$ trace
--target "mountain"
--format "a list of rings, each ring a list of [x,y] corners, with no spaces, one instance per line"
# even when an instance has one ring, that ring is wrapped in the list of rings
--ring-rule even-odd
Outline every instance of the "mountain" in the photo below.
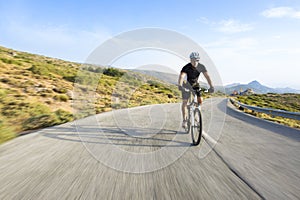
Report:
[[[277,93],[281,94],[279,93],[300,93],[300,90],[293,89],[293,88],[286,87],[284,88],[275,88],[276,92],[277,90]]]
[[[248,89],[252,89],[254,93],[261,94],[272,93],[276,93],[280,94],[285,93],[300,93],[300,91],[295,89],[289,88],[273,88],[265,86],[258,82],[258,81],[255,80],[247,84],[234,84],[226,85],[225,88],[227,94],[231,94],[235,91],[240,92],[242,92]]]
[[[233,83],[225,86],[229,88],[231,87],[234,87],[240,85],[240,83]]]
[[[242,92],[248,89],[252,89],[254,93],[260,94],[273,93],[283,94],[284,93],[300,93],[300,90],[293,89],[288,87],[284,88],[273,88],[266,86],[263,85],[259,82],[255,80],[253,81],[252,81],[247,84],[233,83],[225,86],[225,90],[227,94],[231,94],[235,91],[240,92]],[[139,72],[140,73],[157,78],[171,84],[175,84],[176,85],[178,81],[178,74],[175,74],[157,71],[153,70],[131,69],[131,71]],[[215,86],[215,89],[223,92],[224,91],[223,87],[219,86]],[[204,87],[208,87],[208,84],[204,82],[199,83]]]

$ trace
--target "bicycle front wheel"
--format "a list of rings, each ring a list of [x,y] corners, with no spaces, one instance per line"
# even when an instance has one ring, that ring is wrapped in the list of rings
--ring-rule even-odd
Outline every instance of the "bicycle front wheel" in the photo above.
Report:
[[[201,113],[199,109],[195,109],[194,112],[194,123],[192,124],[191,131],[193,145],[199,145],[200,141],[201,141],[202,131],[202,118]]]

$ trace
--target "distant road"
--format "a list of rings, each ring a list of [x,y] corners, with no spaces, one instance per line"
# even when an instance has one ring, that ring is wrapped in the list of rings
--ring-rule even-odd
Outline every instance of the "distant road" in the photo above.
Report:
[[[300,199],[300,131],[251,117],[235,110],[232,106],[227,105],[227,99],[210,99],[205,102],[202,109],[204,117],[206,138],[198,147],[190,146],[191,139],[189,135],[185,134],[180,127],[180,104],[154,105],[105,113],[62,125],[44,129],[35,133],[19,137],[0,146],[0,199],[123,199],[296,199]]]

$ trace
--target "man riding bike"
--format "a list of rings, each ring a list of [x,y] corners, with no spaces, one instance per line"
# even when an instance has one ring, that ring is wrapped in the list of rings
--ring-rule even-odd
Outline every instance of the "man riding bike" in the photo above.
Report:
[[[186,113],[187,103],[190,96],[190,92],[185,91],[184,88],[191,88],[196,92],[197,96],[197,100],[200,105],[202,104],[203,100],[201,96],[200,90],[200,86],[198,80],[200,74],[203,73],[203,74],[207,81],[210,87],[208,92],[212,93],[214,92],[214,88],[205,66],[199,63],[200,57],[198,52],[192,52],[190,55],[190,63],[187,64],[183,67],[179,76],[178,83],[178,89],[182,91],[182,111],[183,121],[182,126],[184,129],[187,125],[187,118]],[[186,76],[187,78],[187,83],[184,83],[184,80]]]

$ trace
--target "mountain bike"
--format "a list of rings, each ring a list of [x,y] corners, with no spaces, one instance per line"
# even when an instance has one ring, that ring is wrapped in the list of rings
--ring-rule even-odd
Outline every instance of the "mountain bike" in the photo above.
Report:
[[[201,107],[198,103],[197,99],[197,95],[194,89],[185,88],[183,89],[187,92],[191,92],[190,99],[189,97],[187,108],[188,110],[188,114],[187,125],[185,129],[185,130],[187,133],[191,133],[192,141],[193,145],[199,145],[200,141],[201,141],[202,131],[202,120]],[[201,87],[200,92],[207,92],[207,90],[202,88]]]

